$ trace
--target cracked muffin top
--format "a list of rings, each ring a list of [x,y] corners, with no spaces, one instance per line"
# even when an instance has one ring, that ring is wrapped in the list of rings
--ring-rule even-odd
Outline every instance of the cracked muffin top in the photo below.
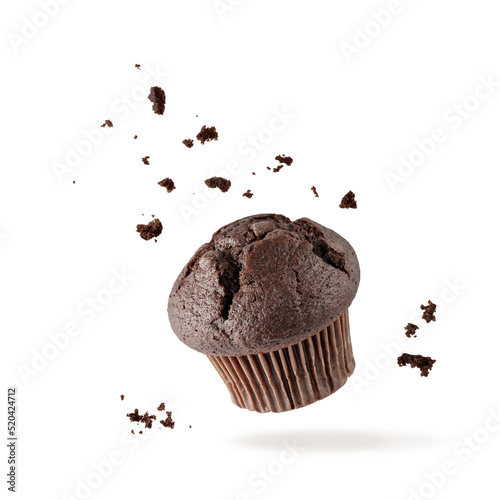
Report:
[[[180,273],[169,296],[168,311],[171,327],[181,341],[190,347],[207,355],[234,356],[269,352],[297,343],[321,330],[338,318],[351,304],[359,285],[360,273],[357,257],[351,245],[337,233],[304,217],[294,222],[281,215],[263,214],[248,217],[224,226],[215,233],[211,241],[200,248]]]

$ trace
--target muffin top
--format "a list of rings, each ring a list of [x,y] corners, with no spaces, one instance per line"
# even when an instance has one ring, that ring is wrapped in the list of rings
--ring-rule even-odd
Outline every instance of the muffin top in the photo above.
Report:
[[[316,333],[338,318],[351,304],[359,285],[360,273],[357,257],[351,245],[337,233],[304,217],[294,222],[281,215],[263,214],[244,218],[223,227],[214,234],[212,240],[199,249],[180,273],[169,296],[168,311],[171,327],[181,341],[190,347],[207,355],[234,356],[269,352],[297,343]]]

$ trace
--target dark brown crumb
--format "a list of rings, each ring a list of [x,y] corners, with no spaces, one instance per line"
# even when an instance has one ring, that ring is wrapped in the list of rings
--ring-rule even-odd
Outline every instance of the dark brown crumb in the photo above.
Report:
[[[228,191],[231,186],[231,181],[228,180],[221,177],[212,177],[212,178],[205,180],[205,183],[208,187],[213,189],[218,188],[224,193]]]
[[[132,428],[131,433],[134,434],[135,434],[134,430]]]
[[[157,410],[160,411],[164,411],[165,409],[165,403],[161,403],[158,407]]]
[[[135,67],[140,70],[141,69],[141,65],[139,64],[135,64]]]
[[[175,424],[175,423],[172,419],[172,412],[168,411],[165,413],[167,414],[167,418],[165,420],[161,420],[160,423],[162,425],[167,428],[173,429]]]
[[[146,156],[142,158],[143,163],[146,165],[150,165],[150,164],[149,160],[150,156]]]
[[[340,208],[342,208],[349,209],[347,208],[357,209],[357,203],[355,199],[355,194],[351,191],[349,191],[342,199],[340,204]]]
[[[157,183],[162,187],[164,187],[166,188],[168,193],[170,193],[176,188],[173,180],[168,177]]]
[[[143,431],[139,431],[139,434],[143,434]]]
[[[422,317],[428,324],[432,321],[436,321],[435,313],[437,308],[438,307],[429,300],[428,302],[428,306],[421,305],[421,308],[424,312],[422,316]]]
[[[409,364],[413,368],[419,368],[421,372],[421,377],[427,377],[434,364],[437,361],[430,358],[419,355],[413,355],[405,353],[398,358],[398,364],[401,368]]]
[[[184,145],[188,148],[192,148],[194,145],[194,141],[191,139],[186,139],[182,141]]]
[[[280,164],[282,165],[277,166],[279,167],[273,168],[273,172],[276,173],[280,171],[284,166],[285,165]]]
[[[192,427],[190,424],[189,426],[190,430]]]
[[[288,165],[286,166],[290,166],[293,162],[293,160],[291,157],[282,155],[277,155],[279,156],[276,156],[275,160],[279,161],[279,162]]]
[[[101,127],[102,128],[106,127],[107,126],[111,128],[112,126],[113,128],[113,124],[111,120],[105,120],[105,121]]]
[[[215,127],[207,127],[204,125],[201,130],[196,137],[202,144],[202,146],[205,142],[209,142],[214,140],[218,141],[218,132],[217,132]]]
[[[249,199],[253,197],[255,195],[250,191],[252,190],[248,190],[241,196],[245,197],[249,198]]]
[[[145,426],[147,429],[151,429],[153,421],[156,421],[156,416],[154,415],[150,415],[148,414],[150,413],[146,412],[141,420],[141,422],[145,424]]]
[[[256,173],[254,172],[252,172],[252,175],[256,175]]]
[[[137,139],[139,137],[136,135],[135,134],[134,139]]]
[[[405,334],[408,338],[415,337],[416,337],[416,330],[418,330],[420,328],[416,325],[411,323],[407,323],[409,324],[405,327],[406,332]]]
[[[125,396],[123,395],[120,396],[120,397],[123,402]]]
[[[312,190],[315,196],[315,197],[319,197],[317,190],[315,186],[312,186],[311,190]]]
[[[268,165],[266,168],[267,170],[271,170],[271,169]]]
[[[74,179],[73,184],[76,184],[76,181]]]
[[[148,98],[153,104],[152,108],[154,112],[159,115],[163,115],[165,110],[166,96],[164,90],[157,86],[151,87],[151,91]]]
[[[137,225],[137,232],[139,232],[141,237],[145,240],[149,240],[158,237],[162,232],[163,228],[162,224],[159,219],[153,219],[150,223],[146,225],[142,224]]]
[[[132,422],[141,422],[144,416],[139,414],[138,409],[135,409],[135,411],[126,415],[130,420]]]

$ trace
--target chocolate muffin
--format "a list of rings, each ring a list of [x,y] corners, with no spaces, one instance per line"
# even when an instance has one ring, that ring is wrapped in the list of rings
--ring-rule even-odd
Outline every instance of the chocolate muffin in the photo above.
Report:
[[[333,231],[305,218],[293,222],[281,215],[264,214],[244,218],[219,229],[210,241],[199,249],[184,268],[175,282],[169,299],[168,310],[171,325],[178,338],[190,347],[208,356],[229,389],[233,402],[241,407],[260,412],[281,412],[302,407],[329,396],[340,388],[352,373],[355,366],[350,338],[348,309],[357,291],[360,275],[359,264],[354,250],[346,240]]]

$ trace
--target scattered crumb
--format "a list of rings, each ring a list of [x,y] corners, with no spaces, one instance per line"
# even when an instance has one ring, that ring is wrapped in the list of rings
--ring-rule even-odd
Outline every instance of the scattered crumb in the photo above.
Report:
[[[139,434],[143,434],[143,431],[139,431]]]
[[[135,134],[134,139],[137,139],[139,137],[136,135]]]
[[[149,240],[158,237],[162,232],[163,228],[162,224],[159,219],[153,219],[149,224],[145,225],[141,224],[137,225],[137,232],[139,232],[141,237],[145,240]]]
[[[138,409],[135,409],[135,411],[126,415],[130,420],[132,422],[141,422],[143,418],[143,415],[140,415]]]
[[[101,127],[102,128],[106,127],[107,126],[111,128],[112,126],[113,128],[113,124],[111,120],[105,120],[105,121]]]
[[[224,193],[228,191],[231,186],[231,181],[225,179],[221,177],[212,177],[212,178],[205,180],[205,183],[208,187],[213,189],[218,188]]]
[[[418,330],[420,328],[416,325],[411,323],[407,323],[409,324],[405,327],[406,332],[405,334],[408,338],[415,337],[416,337],[416,330]]]
[[[285,165],[281,164],[278,167],[274,168],[273,167],[273,172],[276,173],[280,171],[284,166]]]
[[[152,110],[157,114],[163,115],[165,110],[166,96],[164,90],[157,86],[151,87],[151,91],[148,98],[153,104]]]
[[[434,364],[437,361],[430,358],[419,355],[412,355],[405,353],[398,358],[398,364],[401,368],[409,364],[413,368],[419,368],[421,371],[421,377],[427,377]]]
[[[256,175],[256,173],[254,172],[252,172],[252,175]]]
[[[340,204],[340,208],[342,208],[349,209],[347,208],[357,209],[357,203],[355,199],[355,194],[351,191],[349,191],[342,199]]]
[[[253,197],[255,195],[250,191],[252,190],[248,190],[241,196],[245,197],[249,198],[249,199]]]
[[[293,160],[291,157],[282,155],[277,155],[279,156],[276,156],[275,160],[279,161],[279,162],[288,165],[286,166],[290,166],[293,162]]]
[[[189,429],[193,428],[191,427],[193,426],[189,425]]]
[[[196,137],[202,144],[202,146],[205,142],[209,142],[214,140],[217,141],[218,139],[218,132],[217,132],[215,127],[208,127],[208,128],[204,125],[201,130]]]
[[[163,420],[160,421],[160,424],[167,428],[173,429],[175,424],[175,423],[172,419],[172,412],[168,411],[165,413],[167,414],[167,418]]]
[[[421,308],[424,312],[422,316],[422,317],[428,324],[432,321],[436,321],[435,313],[437,308],[438,307],[429,300],[428,302],[428,306],[421,305]]]
[[[146,156],[142,158],[143,163],[146,165],[150,165],[150,164],[149,160],[150,156]]]
[[[317,190],[315,186],[312,186],[311,190],[312,190],[315,196],[315,197],[319,197]]]
[[[191,139],[186,139],[182,141],[184,145],[188,148],[192,148],[194,145],[194,141]]]
[[[271,170],[271,169],[268,165],[266,168],[267,170]]]
[[[143,417],[141,421],[142,422],[145,424],[145,428],[150,429],[152,428],[152,425],[153,421],[156,421],[156,416],[154,415],[150,415],[148,414],[150,413],[146,412]]]
[[[132,428],[131,433],[134,434],[135,434],[134,430]]]
[[[140,70],[141,69],[141,65],[139,64],[135,64],[135,67]]]
[[[75,180],[71,181],[74,183],[72,184],[76,184],[76,181]]]
[[[161,403],[158,407],[157,410],[160,411],[164,411],[165,409],[165,403]]]
[[[166,188],[168,193],[170,193],[176,188],[173,180],[168,177],[157,183],[162,187],[164,187]]]
[[[125,396],[123,395],[120,396],[120,397],[123,402]]]

